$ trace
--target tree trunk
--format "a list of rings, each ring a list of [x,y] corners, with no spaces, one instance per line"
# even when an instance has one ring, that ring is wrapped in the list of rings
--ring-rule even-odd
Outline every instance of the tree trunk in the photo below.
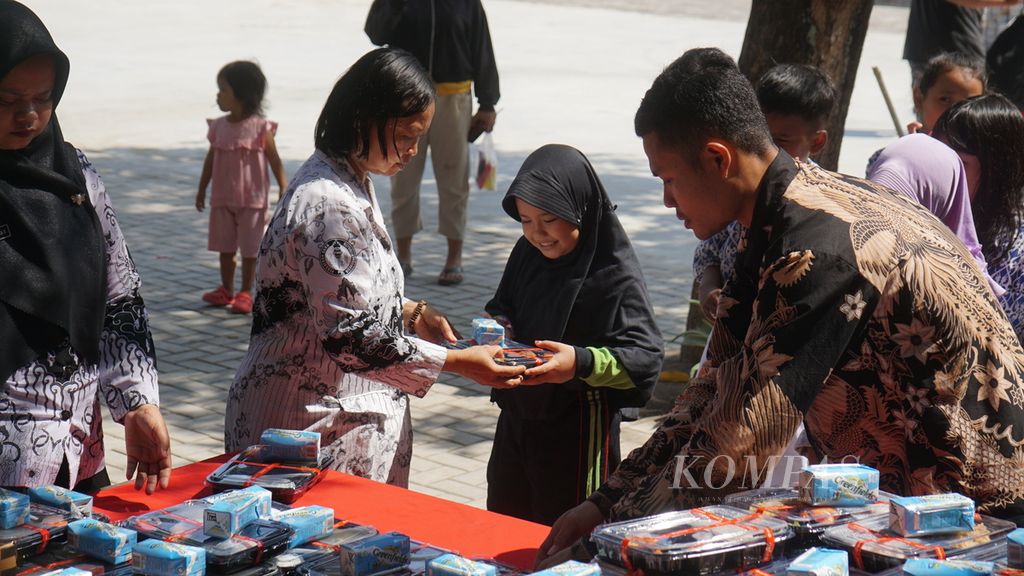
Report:
[[[836,108],[828,123],[828,142],[826,148],[814,159],[829,171],[837,169],[845,122],[854,85],[858,66],[874,0],[752,0],[751,11],[738,64],[741,71],[754,83],[770,68],[777,64],[789,63],[814,65],[824,71],[835,83],[839,96]]]

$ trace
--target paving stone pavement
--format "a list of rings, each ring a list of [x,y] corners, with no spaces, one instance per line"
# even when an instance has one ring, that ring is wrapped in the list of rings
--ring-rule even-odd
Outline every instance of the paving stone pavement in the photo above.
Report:
[[[206,307],[199,296],[219,283],[216,255],[205,250],[206,219],[192,208],[195,182],[205,151],[198,149],[105,149],[87,152],[106,182],[144,284],[143,289],[158,356],[163,411],[170,430],[175,467],[223,453],[224,407],[228,389],[248,343],[250,316],[232,314],[225,308]],[[499,410],[489,402],[487,388],[446,373],[424,398],[411,400],[415,437],[411,489],[484,508],[486,499],[486,466]],[[430,230],[436,229],[436,187],[428,167],[422,193],[425,230],[414,238],[414,274],[407,280],[407,297],[425,300],[445,311],[464,333],[495,290],[507,255],[519,234],[518,224],[503,213],[496,191],[472,191],[469,230],[464,257],[465,281],[455,288],[436,285],[436,276],[444,263],[444,239]],[[641,259],[663,333],[670,335],[680,332],[685,321],[685,302],[690,290],[688,235],[670,212],[660,207],[660,190],[643,166],[635,166],[631,175],[608,172],[604,179],[626,221]],[[124,478],[123,428],[106,418],[104,425],[108,463],[112,479]],[[653,417],[623,426],[623,450],[642,444],[654,427]],[[507,185],[523,157],[499,155],[502,182]],[[383,212],[389,213],[388,182],[376,181]],[[293,173],[301,161],[286,160],[286,170]],[[610,165],[603,158],[593,157],[595,165]]]
[[[60,0],[26,0],[39,13],[72,61],[72,78],[59,112],[65,135],[84,148],[104,178],[141,274],[158,355],[163,409],[170,429],[175,466],[220,454],[226,393],[248,342],[250,318],[203,306],[200,295],[218,284],[217,256],[205,250],[207,218],[193,209],[193,196],[205,151],[203,117],[216,117],[214,76],[221,64],[237,58],[257,58],[271,82],[269,117],[282,123],[276,141],[290,175],[309,153],[314,122],[331,85],[344,66],[371,47],[361,29],[370,1],[182,0],[170,3],[127,3],[110,0],[74,4]],[[557,140],[584,150],[600,175],[639,254],[662,331],[667,340],[682,331],[691,287],[691,259],[696,240],[661,203],[660,184],[652,177],[631,124],[636,105],[660,68],[690,47],[716,45],[738,56],[750,0],[658,2],[654,0],[554,0],[539,2],[485,1],[499,63],[503,95],[496,134],[499,164],[498,189],[503,192],[530,149]],[[484,388],[445,374],[425,398],[412,400],[415,438],[411,488],[480,507],[485,503],[485,468],[497,415]],[[405,295],[439,305],[464,331],[492,294],[519,229],[500,209],[498,192],[472,192],[463,285],[443,288],[434,283],[443,263],[445,246],[436,230],[436,189],[428,166],[422,193],[425,231],[416,236],[414,270]],[[909,108],[908,71],[899,59],[906,8],[876,7],[850,108],[840,167],[852,175],[862,171],[864,160],[894,134],[869,68],[878,63],[904,116]],[[107,420],[104,426],[111,477],[124,477],[123,428]],[[655,422],[650,418],[623,426],[624,452],[646,440]],[[385,214],[389,211],[388,184],[379,180],[378,191]]]

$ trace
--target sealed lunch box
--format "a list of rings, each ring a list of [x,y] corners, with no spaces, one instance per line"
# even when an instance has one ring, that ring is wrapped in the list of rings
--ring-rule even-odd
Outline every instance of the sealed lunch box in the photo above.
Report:
[[[133,574],[133,570],[131,561],[116,565],[105,563],[69,549],[66,545],[51,546],[45,553],[34,557],[19,566],[18,576],[41,576],[63,568],[76,568],[94,574],[101,574],[105,576],[129,576]]]
[[[260,564],[264,560],[286,549],[293,532],[287,525],[271,520],[260,519],[244,527],[238,534],[226,539],[218,538],[206,535],[203,530],[203,512],[211,504],[200,500],[190,500],[174,506],[130,518],[124,521],[123,526],[136,530],[142,536],[190,545],[203,547],[206,551],[207,566],[213,572],[231,572],[241,568]]]
[[[792,528],[779,519],[729,506],[720,505],[673,512],[600,526],[592,533],[591,538],[597,547],[598,557],[607,563],[623,567],[630,571],[641,570],[649,576],[676,574],[711,574],[721,571],[739,571],[765,564],[783,556],[793,536]]]
[[[888,530],[889,521],[888,514],[885,514],[826,529],[821,536],[822,544],[830,547],[844,549],[850,552],[850,567],[873,573],[901,566],[908,558],[964,558],[973,557],[995,545],[1004,544],[1006,535],[1015,528],[1014,523],[982,515],[978,516],[974,530],[967,532],[919,537],[903,537]]]
[[[270,491],[274,500],[286,503],[294,502],[322,479],[326,472],[333,464],[333,456],[323,454],[318,466],[301,463],[276,462],[271,459],[267,447],[263,445],[254,445],[242,451],[220,466],[206,478],[206,484],[217,491],[242,488],[250,486],[259,486]]]
[[[319,561],[339,553],[342,544],[353,542],[376,535],[378,531],[374,528],[367,526],[363,526],[342,522],[338,522],[331,534],[323,538],[286,551],[276,556],[266,563],[278,569],[281,574],[290,575],[296,573],[301,566],[306,566],[315,561]]]
[[[65,542],[67,523],[74,519],[71,512],[35,503],[29,505],[28,517],[25,523],[10,529],[0,530],[0,543],[13,542],[17,548],[19,561],[43,553],[51,544]]]
[[[889,512],[889,493],[880,492],[878,502],[864,506],[812,506],[801,501],[798,490],[794,488],[762,488],[731,494],[724,499],[723,504],[775,517],[789,524],[793,529],[796,535],[795,545],[802,547],[812,547],[818,545],[820,535],[827,527],[844,524],[864,518]]]
[[[514,341],[506,339],[502,345],[503,359],[495,359],[495,363],[506,365],[521,365],[528,368],[545,363],[553,356],[553,352],[545,349],[533,347]],[[466,339],[453,342],[446,342],[441,345],[451,349],[463,349],[478,345],[474,339]]]

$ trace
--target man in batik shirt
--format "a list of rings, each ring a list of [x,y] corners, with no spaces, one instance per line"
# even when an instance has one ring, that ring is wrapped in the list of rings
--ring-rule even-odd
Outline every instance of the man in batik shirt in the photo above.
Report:
[[[946,226],[908,198],[870,183],[797,162],[773,145],[753,91],[731,58],[716,49],[689,50],[656,79],[636,114],[636,132],[642,138],[653,174],[664,182],[664,201],[699,239],[708,238],[736,219],[750,229],[738,255],[736,278],[723,289],[705,371],[679,396],[675,408],[644,446],[636,449],[590,499],[559,518],[537,558],[544,565],[586,553],[584,537],[598,524],[709,504],[756,482],[755,470],[782,452],[802,421],[816,454],[834,461],[849,457],[881,471],[881,489],[906,496],[956,491],[975,499],[980,512],[1021,521],[1024,513],[1024,351],[970,254]]]

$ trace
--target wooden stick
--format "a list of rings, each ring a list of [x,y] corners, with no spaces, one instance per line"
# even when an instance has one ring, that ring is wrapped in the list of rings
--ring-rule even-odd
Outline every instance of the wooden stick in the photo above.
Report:
[[[894,107],[879,68],[873,65],[872,69],[877,81],[890,115],[899,137],[903,137],[905,133]]]

